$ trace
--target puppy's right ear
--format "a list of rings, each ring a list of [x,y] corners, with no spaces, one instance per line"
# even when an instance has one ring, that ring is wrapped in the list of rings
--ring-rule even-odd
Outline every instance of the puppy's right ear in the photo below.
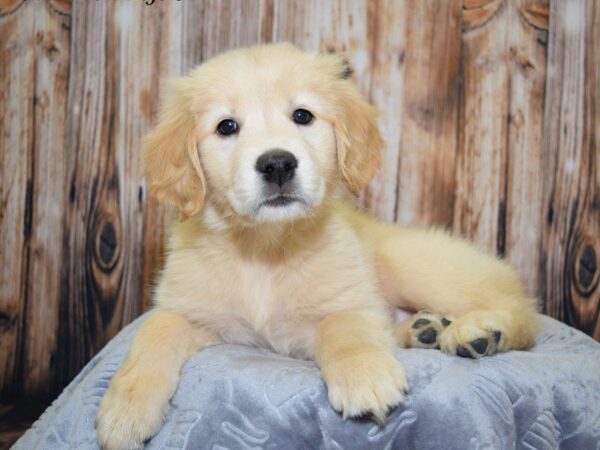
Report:
[[[161,200],[166,200],[178,209],[183,220],[200,212],[204,202],[206,183],[201,167],[198,152],[195,119],[192,109],[192,86],[189,79],[182,78],[174,81],[165,103],[161,109],[159,122],[146,138],[145,173],[149,191],[153,193]]]

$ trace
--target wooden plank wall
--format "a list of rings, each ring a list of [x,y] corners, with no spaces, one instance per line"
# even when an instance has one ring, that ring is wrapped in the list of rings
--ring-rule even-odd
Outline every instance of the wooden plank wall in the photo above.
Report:
[[[364,94],[381,110],[380,125],[387,143],[382,169],[362,197],[363,204],[385,220],[404,224],[437,225],[468,238],[515,263],[532,294],[539,296],[542,310],[600,339],[599,303],[600,203],[600,3],[594,0],[143,0],[0,0],[0,371],[0,388],[3,398],[52,398],[118,330],[148,308],[152,276],[160,265],[165,211],[146,193],[141,164],[141,139],[156,118],[161,83],[222,51],[252,44],[287,40],[309,50],[345,51],[355,71],[354,78]]]

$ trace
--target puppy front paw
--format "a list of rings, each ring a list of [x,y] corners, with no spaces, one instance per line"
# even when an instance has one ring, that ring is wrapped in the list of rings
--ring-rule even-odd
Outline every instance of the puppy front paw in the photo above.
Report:
[[[144,444],[160,427],[168,406],[168,401],[170,397],[170,390],[158,380],[154,380],[143,376],[120,375],[117,373],[100,404],[96,420],[96,425],[98,440],[102,448],[111,450],[124,449],[135,449],[142,448]]]
[[[330,362],[322,369],[323,377],[328,389],[328,395],[330,403],[335,410],[342,413],[344,418],[361,418],[370,416],[380,424],[384,423],[388,412],[404,401],[407,385],[404,371],[393,355],[378,349],[369,351],[357,351],[343,355]]]

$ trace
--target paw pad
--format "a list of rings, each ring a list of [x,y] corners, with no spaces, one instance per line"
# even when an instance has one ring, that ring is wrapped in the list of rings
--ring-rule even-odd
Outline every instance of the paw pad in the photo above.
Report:
[[[437,340],[437,330],[433,328],[427,328],[427,329],[423,331],[417,335],[417,340],[424,344],[432,344],[436,342]]]
[[[425,326],[430,324],[432,322],[428,319],[422,318],[417,320],[412,324],[412,328],[414,329],[418,329]]]
[[[451,322],[451,321],[437,314],[427,311],[420,311],[413,316],[411,325],[409,331],[409,346],[413,348],[439,348],[439,338],[442,332]]]
[[[488,347],[488,340],[485,338],[479,338],[470,342],[471,348],[476,352],[481,355],[485,353]]]
[[[457,346],[456,352],[457,356],[468,358],[472,358],[473,357],[472,355],[466,347],[462,346]]]
[[[479,338],[469,342],[468,345],[458,345],[456,348],[456,355],[461,357],[468,358],[478,358],[485,355],[488,348],[488,338]]]
[[[456,350],[456,355],[461,357],[470,358],[478,358],[482,356],[489,355],[496,353],[497,344],[498,344],[501,338],[501,332],[497,330],[492,332],[490,337],[483,337],[472,340],[466,345],[457,345]]]
[[[496,330],[492,332],[492,336],[496,344],[498,344],[500,341],[502,335],[501,331],[497,330]]]

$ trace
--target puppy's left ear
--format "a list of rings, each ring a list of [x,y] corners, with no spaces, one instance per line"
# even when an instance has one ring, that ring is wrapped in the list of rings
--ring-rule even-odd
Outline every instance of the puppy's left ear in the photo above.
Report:
[[[338,164],[342,179],[349,191],[358,196],[360,192],[370,181],[380,166],[383,141],[376,124],[377,110],[363,99],[354,84],[341,77],[336,81],[337,89],[337,104],[339,108],[334,124],[336,137]]]

